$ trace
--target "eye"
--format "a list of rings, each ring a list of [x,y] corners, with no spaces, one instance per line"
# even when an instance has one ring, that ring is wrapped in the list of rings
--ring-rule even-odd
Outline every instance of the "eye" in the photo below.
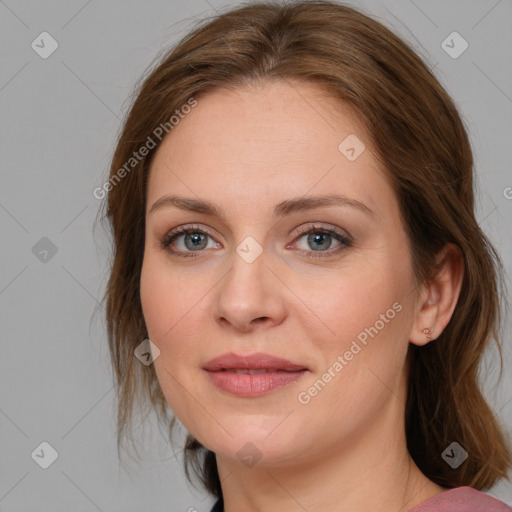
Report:
[[[298,236],[296,244],[303,246],[298,248],[305,256],[313,259],[330,256],[338,253],[351,245],[352,241],[349,237],[333,229],[323,227],[311,226],[308,228],[302,228],[300,231],[301,236]]]
[[[200,252],[204,249],[221,247],[219,243],[214,242],[209,233],[195,226],[182,226],[168,233],[162,242],[162,245],[164,249],[173,254],[186,257],[194,257],[194,254],[188,254],[186,253]]]

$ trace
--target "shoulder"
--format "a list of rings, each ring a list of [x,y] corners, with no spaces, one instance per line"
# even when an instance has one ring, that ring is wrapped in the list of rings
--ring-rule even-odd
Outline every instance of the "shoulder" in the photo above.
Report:
[[[448,490],[421,503],[409,510],[409,512],[512,512],[512,508],[503,502],[473,488],[466,486],[462,486]]]

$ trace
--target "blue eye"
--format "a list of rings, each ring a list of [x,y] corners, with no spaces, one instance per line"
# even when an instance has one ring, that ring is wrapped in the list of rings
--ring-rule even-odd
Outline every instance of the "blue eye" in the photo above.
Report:
[[[195,257],[195,253],[199,253],[206,249],[219,248],[221,245],[214,241],[209,233],[195,226],[184,226],[178,228],[167,234],[161,244],[163,248],[173,255],[184,257]],[[324,257],[331,256],[350,246],[352,242],[350,238],[332,229],[312,226],[302,230],[296,240],[306,239],[307,248],[298,248],[299,252],[303,253],[306,257],[314,259]],[[333,248],[333,243],[338,245]]]
[[[163,247],[173,254],[186,257],[195,256],[192,254],[187,254],[187,252],[199,252],[204,249],[213,247],[208,247],[208,239],[213,240],[207,232],[195,227],[180,227],[167,235],[162,243]],[[179,247],[178,250],[172,249],[171,245],[176,243]],[[217,247],[221,244],[214,243],[213,248]]]
[[[300,240],[304,238],[307,245],[307,249],[298,249],[307,257],[315,259],[333,255],[350,246],[352,242],[348,237],[332,229],[312,226],[301,231],[302,235],[296,240]],[[332,248],[333,242],[338,243],[338,247]]]

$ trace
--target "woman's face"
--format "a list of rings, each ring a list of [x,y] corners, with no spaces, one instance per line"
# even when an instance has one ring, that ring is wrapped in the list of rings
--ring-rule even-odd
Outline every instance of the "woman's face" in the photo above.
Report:
[[[220,457],[272,466],[311,461],[378,434],[379,429],[403,429],[405,358],[417,305],[408,242],[400,220],[397,200],[372,152],[372,143],[353,112],[312,84],[277,82],[258,87],[210,92],[197,98],[197,106],[176,126],[159,148],[152,163],[147,195],[145,252],[141,278],[141,299],[149,336],[160,352],[154,363],[162,391],[177,417],[192,435]],[[209,362],[228,353],[241,356],[214,364]]]

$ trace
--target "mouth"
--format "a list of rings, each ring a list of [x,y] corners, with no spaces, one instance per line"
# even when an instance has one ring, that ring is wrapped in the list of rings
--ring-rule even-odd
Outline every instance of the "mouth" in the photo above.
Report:
[[[269,373],[295,373],[291,370],[285,370],[277,369],[279,370],[265,369],[222,369],[217,371],[239,374],[244,374],[253,375]]]
[[[262,372],[269,371],[286,371],[291,372],[303,370],[308,370],[307,366],[295,363],[283,358],[263,353],[257,353],[249,355],[241,355],[231,352],[217,357],[209,361],[203,368],[207,371],[213,372],[218,371],[226,371],[261,370]]]
[[[221,390],[230,394],[243,397],[253,397],[263,395],[269,392],[293,383],[310,371],[306,366],[294,363],[282,358],[260,353],[247,356],[241,356],[233,353],[229,353],[218,357],[208,362],[203,368],[207,373],[211,383]]]

